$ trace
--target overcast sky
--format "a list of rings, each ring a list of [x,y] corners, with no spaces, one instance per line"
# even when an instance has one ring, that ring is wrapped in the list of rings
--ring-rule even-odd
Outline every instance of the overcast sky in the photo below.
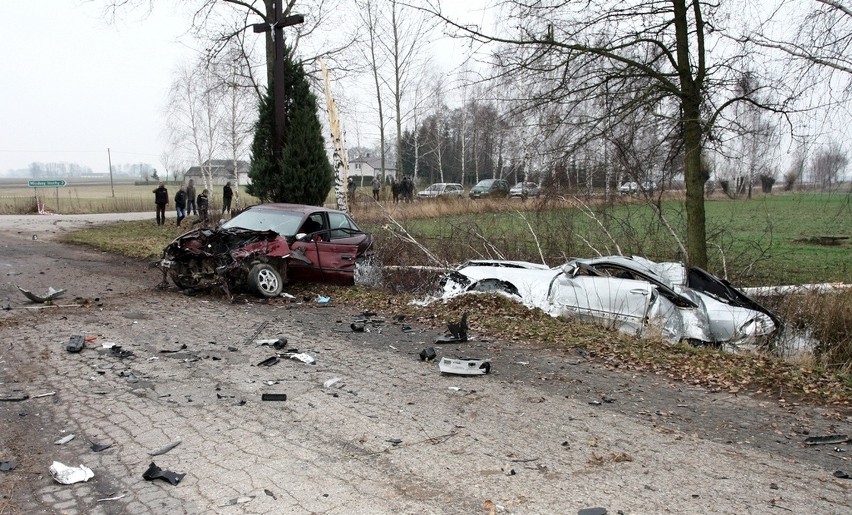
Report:
[[[163,149],[163,109],[172,71],[179,62],[193,58],[192,38],[182,35],[189,23],[164,3],[144,21],[136,17],[109,26],[100,15],[103,2],[84,3],[79,0],[2,0],[0,7],[0,44],[3,48],[0,92],[0,171],[25,168],[32,162],[72,162],[91,167],[94,172],[108,172],[107,147],[111,148],[113,163],[148,162],[160,169],[159,156]]]

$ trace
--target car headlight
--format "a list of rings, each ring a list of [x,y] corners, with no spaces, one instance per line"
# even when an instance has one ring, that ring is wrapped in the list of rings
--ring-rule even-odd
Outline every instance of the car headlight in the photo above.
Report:
[[[775,329],[775,324],[769,316],[763,313],[758,313],[754,318],[750,319],[741,325],[738,329],[738,333],[742,336],[762,336],[772,333]]]

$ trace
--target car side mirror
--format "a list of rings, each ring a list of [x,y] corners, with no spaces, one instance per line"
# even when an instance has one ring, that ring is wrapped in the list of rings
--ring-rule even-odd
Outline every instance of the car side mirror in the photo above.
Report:
[[[297,233],[295,236],[296,240],[299,241],[306,241],[307,239],[307,234],[305,233]]]

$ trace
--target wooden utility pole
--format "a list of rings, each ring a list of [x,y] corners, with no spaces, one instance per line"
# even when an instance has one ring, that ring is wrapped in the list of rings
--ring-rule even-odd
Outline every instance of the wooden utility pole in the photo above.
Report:
[[[304,16],[296,14],[282,18],[282,0],[273,0],[273,20],[265,24],[253,24],[254,33],[260,33],[272,31],[274,44],[273,51],[273,100],[274,104],[273,143],[273,152],[276,158],[281,158],[283,149],[283,138],[285,133],[286,119],[286,99],[284,69],[285,48],[284,44],[283,27],[304,23]]]

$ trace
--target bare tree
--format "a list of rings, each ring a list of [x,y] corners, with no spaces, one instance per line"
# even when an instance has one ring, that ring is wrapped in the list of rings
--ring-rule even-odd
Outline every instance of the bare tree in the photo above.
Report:
[[[846,150],[837,142],[831,142],[824,148],[818,151],[814,156],[811,165],[811,177],[813,182],[820,185],[824,190],[831,191],[832,184],[837,182],[839,175],[845,170],[849,160]]]

